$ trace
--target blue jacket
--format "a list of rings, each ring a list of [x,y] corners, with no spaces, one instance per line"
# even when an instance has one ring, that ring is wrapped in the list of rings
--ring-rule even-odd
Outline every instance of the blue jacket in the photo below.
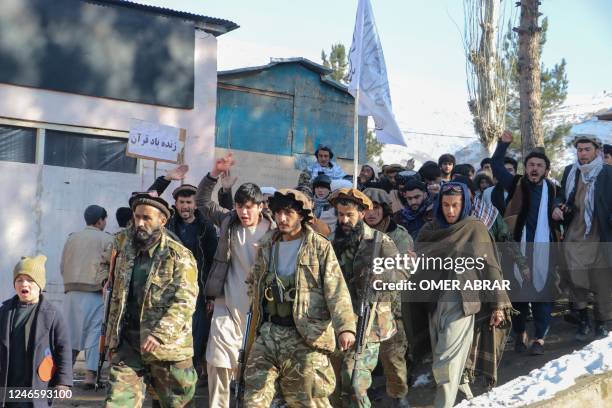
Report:
[[[69,334],[67,327],[61,312],[41,295],[35,318],[32,350],[33,348],[32,389],[44,390],[60,385],[73,386],[72,353]],[[6,388],[8,380],[8,369],[10,348],[11,312],[17,305],[19,301],[17,296],[4,302],[0,308],[0,387]],[[38,369],[47,355],[51,356],[55,370],[50,381],[43,381],[38,374]],[[42,400],[33,400],[35,407],[49,407],[52,401]],[[0,393],[0,407],[4,407],[7,395]]]

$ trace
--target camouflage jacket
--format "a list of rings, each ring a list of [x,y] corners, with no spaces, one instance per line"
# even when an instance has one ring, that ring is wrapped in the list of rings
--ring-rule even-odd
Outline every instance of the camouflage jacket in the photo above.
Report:
[[[399,253],[402,254],[406,253],[408,251],[414,251],[414,241],[413,239],[405,228],[394,221],[390,219],[390,225],[385,233],[390,237],[395,244]]]
[[[192,326],[192,315],[194,311],[198,292],[196,261],[190,251],[167,235],[165,230],[158,247],[154,252],[152,266],[145,285],[144,301],[140,311],[140,339],[142,345],[149,334],[153,336],[162,343],[158,349],[150,353],[143,353],[143,361],[181,361],[193,357]],[[113,353],[118,346],[126,316],[126,311],[130,282],[136,256],[136,250],[127,235],[127,229],[115,237],[115,248],[117,255],[113,278],[113,288],[106,334],[109,348]]]
[[[364,223],[364,233],[356,252],[352,253],[348,250],[341,254],[336,254],[345,275],[356,313],[360,303],[363,291],[365,276],[373,265],[373,257],[394,257],[399,253],[394,243],[386,234],[378,232]],[[385,292],[379,291],[376,308],[370,316],[373,320],[368,339],[372,342],[380,342],[390,338],[396,333],[397,328],[392,310],[392,305],[398,295],[394,292]],[[381,274],[372,274],[372,281],[377,280],[384,282],[395,282],[398,278],[397,270],[386,270]],[[375,244],[375,235],[380,243],[378,254],[374,255]],[[351,276],[346,276],[345,268],[352,270]],[[329,238],[332,242],[335,237],[335,233]]]
[[[305,236],[298,253],[295,278],[296,296],[293,305],[293,317],[297,330],[308,345],[316,349],[332,352],[336,349],[336,335],[346,331],[356,333],[356,322],[351,302],[351,298],[331,244],[326,238],[313,231],[309,225],[304,227]],[[273,244],[281,238],[278,230],[271,230],[260,240],[257,257],[248,280],[249,292],[253,307],[253,315],[251,328],[253,334],[262,322],[265,279],[268,270]]]

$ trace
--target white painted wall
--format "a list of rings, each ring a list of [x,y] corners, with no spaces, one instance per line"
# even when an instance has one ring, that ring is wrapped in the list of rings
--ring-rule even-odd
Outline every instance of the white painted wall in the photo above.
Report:
[[[63,297],[63,285],[59,270],[59,262],[64,242],[69,233],[84,228],[83,211],[90,204],[102,205],[109,214],[107,231],[113,232],[117,230],[114,214],[117,207],[126,206],[131,192],[146,189],[154,179],[152,162],[145,161],[139,174],[129,174],[6,162],[0,162],[0,188],[4,193],[0,226],[0,299],[3,300],[14,294],[11,271],[21,256],[42,253],[47,256],[47,286],[48,298],[59,303]],[[189,110],[162,107],[0,84],[0,118],[4,118],[101,129],[128,131],[131,117],[188,129],[185,151],[185,161],[191,168],[184,182],[196,184],[211,167],[214,153],[216,102],[217,41],[215,37],[197,29],[195,33],[195,93],[194,108]],[[159,164],[158,175],[162,175],[168,166]],[[166,193],[166,199],[171,201],[171,195]]]

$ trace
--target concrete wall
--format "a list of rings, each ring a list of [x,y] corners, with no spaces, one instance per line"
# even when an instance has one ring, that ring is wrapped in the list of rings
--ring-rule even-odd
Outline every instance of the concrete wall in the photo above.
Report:
[[[63,296],[63,286],[59,270],[61,251],[67,235],[84,227],[83,211],[86,206],[94,203],[104,206],[109,214],[107,232],[118,230],[114,216],[116,208],[127,205],[130,192],[144,189],[153,182],[153,164],[149,161],[142,161],[137,174],[129,174],[47,166],[39,164],[0,162],[0,188],[4,192],[3,215],[0,219],[0,286],[0,299],[5,299],[13,294],[12,271],[20,256],[41,253],[47,255],[47,289],[49,299],[60,302]],[[198,30],[195,33],[195,91],[194,110],[176,109],[0,84],[0,120],[5,119],[41,122],[40,127],[48,123],[124,132],[128,132],[131,117],[188,129],[185,149],[185,162],[191,166],[185,182],[196,183],[211,167],[213,158],[216,104],[216,70],[217,42],[214,36]],[[170,166],[159,164],[158,175]]]
[[[607,372],[599,375],[588,375],[578,378],[575,385],[559,393],[549,400],[533,404],[526,406],[529,408],[571,408],[578,407],[601,408],[608,408],[612,406],[612,371]]]

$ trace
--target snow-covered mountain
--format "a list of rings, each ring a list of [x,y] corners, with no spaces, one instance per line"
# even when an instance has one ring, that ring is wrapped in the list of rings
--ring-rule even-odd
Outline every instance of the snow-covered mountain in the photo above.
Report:
[[[596,133],[609,144],[612,140],[612,122],[597,121],[595,114],[604,112],[612,108],[612,92],[605,91],[600,94],[593,96],[569,96],[565,104],[547,118],[544,123],[545,128],[552,129],[559,125],[568,124],[574,125],[571,130],[569,135],[564,138],[564,145],[568,146],[553,164],[553,167],[559,168],[568,164],[575,158],[575,152],[571,147],[571,141],[576,133]],[[457,150],[455,154],[458,163],[470,163],[477,166],[482,158],[486,157],[490,154],[481,146],[480,142],[476,140]]]

